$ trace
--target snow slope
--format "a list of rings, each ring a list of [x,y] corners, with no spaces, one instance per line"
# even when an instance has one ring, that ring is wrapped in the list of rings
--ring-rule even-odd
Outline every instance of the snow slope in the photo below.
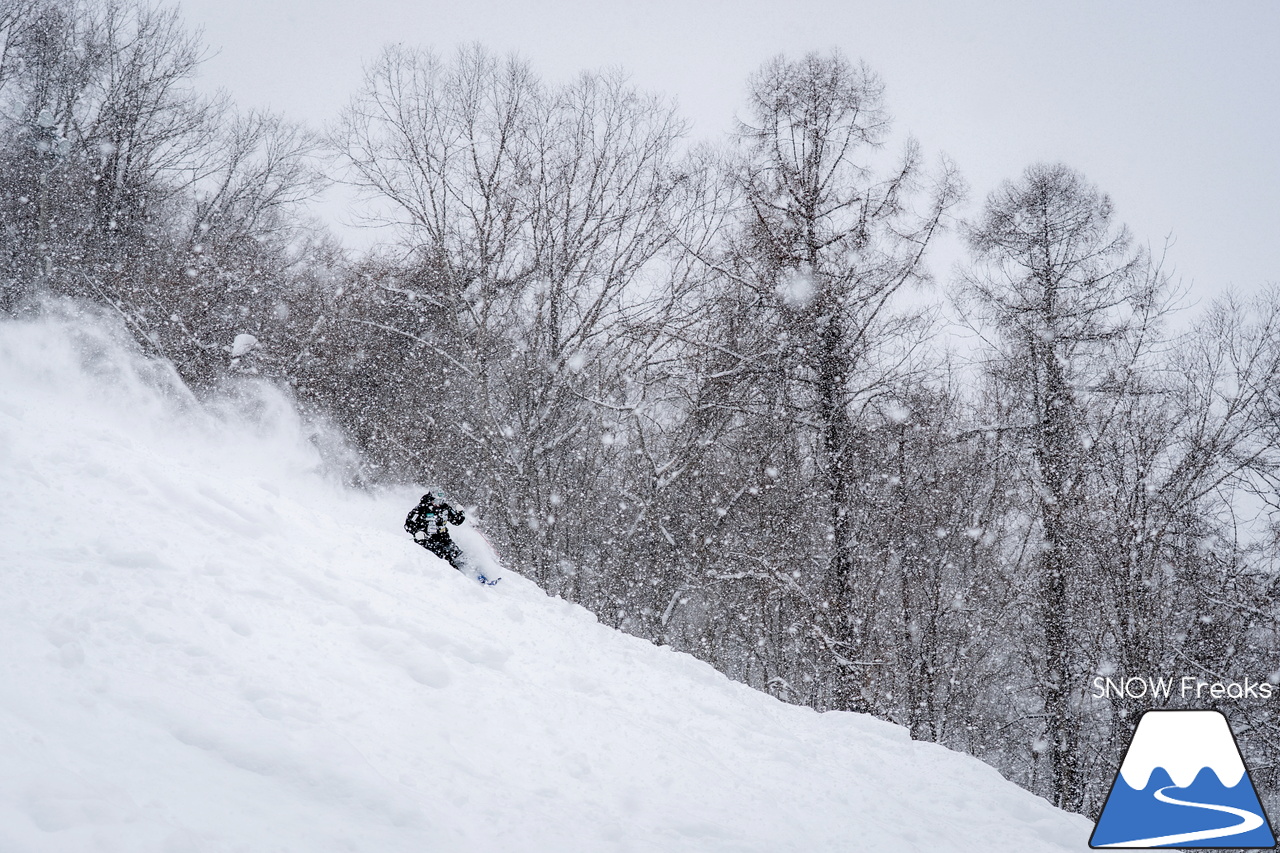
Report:
[[[586,611],[546,595],[512,571],[499,587],[482,588],[413,544],[399,527],[417,493],[362,494],[328,480],[303,426],[283,401],[264,390],[200,408],[166,370],[137,357],[100,326],[67,318],[0,326],[0,852],[193,851],[503,851],[1059,851],[1084,849],[1091,826],[1008,783],[975,759],[908,739],[902,729],[867,717],[791,707],[722,677],[706,664],[603,627]]]

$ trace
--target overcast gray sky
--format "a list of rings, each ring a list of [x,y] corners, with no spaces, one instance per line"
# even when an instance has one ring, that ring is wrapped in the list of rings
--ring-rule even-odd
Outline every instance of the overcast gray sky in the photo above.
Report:
[[[564,79],[585,68],[622,66],[639,87],[675,96],[699,137],[718,137],[730,128],[749,73],[771,55],[838,48],[881,73],[898,131],[915,135],[929,154],[944,152],[954,158],[972,187],[971,213],[994,186],[1035,160],[1061,160],[1081,170],[1113,196],[1120,218],[1158,251],[1168,236],[1175,241],[1168,256],[1178,275],[1204,297],[1231,285],[1245,294],[1280,278],[1280,19],[1279,2],[1074,2],[882,0],[878,2],[671,2],[618,3],[554,0],[535,3],[416,0],[182,0],[185,16],[218,52],[203,67],[206,83],[226,88],[243,106],[264,106],[319,125],[333,118],[360,82],[363,65],[390,41],[429,46],[445,53],[474,40],[500,52],[520,52],[545,78]]]

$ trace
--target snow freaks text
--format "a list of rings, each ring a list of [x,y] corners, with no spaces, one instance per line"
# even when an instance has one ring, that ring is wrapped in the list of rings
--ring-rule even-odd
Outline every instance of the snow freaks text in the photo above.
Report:
[[[1115,698],[1168,698],[1175,696],[1185,699],[1270,699],[1278,688],[1267,680],[1255,681],[1247,677],[1242,682],[1232,681],[1221,681],[1209,682],[1197,676],[1186,675],[1165,677],[1139,676],[1115,678],[1098,675],[1091,681],[1094,699]]]

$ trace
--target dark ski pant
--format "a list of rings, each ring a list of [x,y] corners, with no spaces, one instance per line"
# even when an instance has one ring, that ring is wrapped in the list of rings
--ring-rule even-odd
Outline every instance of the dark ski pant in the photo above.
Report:
[[[457,570],[463,571],[462,550],[447,536],[438,536],[417,540],[421,546],[447,561]]]

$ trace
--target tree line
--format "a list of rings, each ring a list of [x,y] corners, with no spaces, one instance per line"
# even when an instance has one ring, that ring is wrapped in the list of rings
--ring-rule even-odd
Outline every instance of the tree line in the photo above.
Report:
[[[1210,682],[1272,675],[1277,647],[1277,476],[1280,472],[1280,293],[1269,287],[1192,312],[1162,263],[1119,220],[1108,196],[1069,165],[1036,163],[966,208],[969,191],[955,165],[894,134],[881,78],[838,53],[768,60],[748,82],[740,123],[729,139],[695,142],[673,104],[605,71],[551,84],[520,59],[469,46],[451,55],[393,46],[374,61],[344,112],[322,132],[200,91],[195,76],[206,51],[173,11],[128,0],[0,0],[0,234],[0,306],[10,316],[38,310],[52,296],[107,305],[152,355],[170,360],[195,389],[253,374],[288,388],[303,409],[340,426],[360,455],[357,483],[436,483],[472,506],[512,567],[620,629],[687,652],[790,703],[871,713],[907,726],[912,736],[969,752],[1068,810],[1097,813],[1137,714],[1181,699],[1092,697],[1093,676],[1194,675]],[[332,175],[362,191],[364,215],[388,236],[372,251],[352,253],[311,219],[307,207]],[[1222,704],[1254,756],[1255,783],[1275,788],[1280,732],[1265,701]],[[943,283],[933,283],[927,254],[945,230],[961,235],[968,257]]]

